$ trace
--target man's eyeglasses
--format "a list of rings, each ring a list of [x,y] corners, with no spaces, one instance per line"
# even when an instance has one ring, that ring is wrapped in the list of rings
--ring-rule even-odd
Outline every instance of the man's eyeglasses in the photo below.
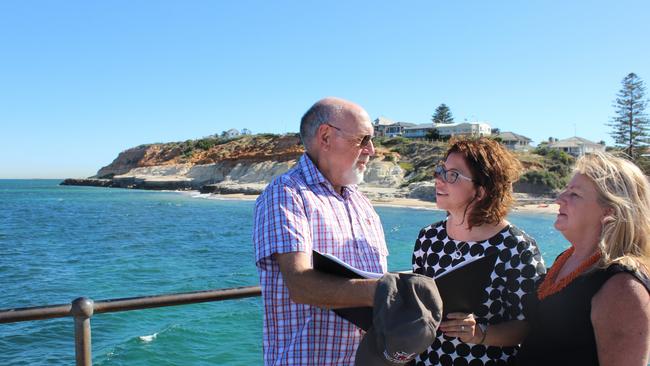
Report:
[[[468,181],[473,182],[473,179],[466,176],[454,170],[448,170],[442,165],[437,165],[434,169],[434,176],[439,177],[447,183],[452,184],[456,182],[459,177]]]
[[[365,135],[359,140],[358,136],[357,139],[358,143],[358,147],[362,149],[367,147],[370,143],[372,140],[373,136],[371,135]],[[325,123],[329,126],[335,129],[340,132],[345,133],[343,134],[353,135],[329,123]]]

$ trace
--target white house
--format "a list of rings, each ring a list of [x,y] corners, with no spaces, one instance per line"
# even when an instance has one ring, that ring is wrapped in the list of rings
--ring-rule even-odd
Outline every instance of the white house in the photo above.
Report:
[[[517,134],[512,132],[507,131],[505,132],[501,132],[496,135],[497,138],[501,139],[501,143],[511,150],[522,151],[526,151],[532,148],[530,144],[532,141],[531,139],[525,136]]]
[[[448,124],[437,124],[434,126],[438,131],[441,136],[445,136],[466,135],[476,137],[487,136],[491,136],[491,127],[488,123],[484,122],[480,122],[464,122]]]
[[[375,134],[375,136],[381,137],[386,136],[386,130],[389,126],[394,124],[395,122],[385,117],[381,116],[382,117],[379,117],[373,121],[373,127]]]
[[[409,138],[425,138],[428,132],[434,129],[433,123],[426,123],[424,124],[419,124],[407,127],[404,127],[403,132],[403,136]]]
[[[415,124],[406,122],[398,122],[384,127],[382,136],[390,137],[401,136],[404,134],[404,129],[410,127],[415,126]]]
[[[240,136],[240,132],[236,129],[233,128],[223,132],[222,135],[223,137],[228,138],[233,138],[239,136]]]
[[[404,136],[410,138],[424,138],[430,130],[437,129],[439,136],[452,136],[461,135],[478,137],[491,135],[491,126],[484,122],[459,122],[461,123],[443,124],[426,123],[404,128]]]
[[[548,147],[552,149],[556,149],[577,157],[596,151],[605,151],[605,145],[596,143],[586,139],[579,137],[573,137],[549,143]]]
[[[388,137],[403,136],[405,128],[415,126],[415,124],[406,122],[394,122],[394,121],[384,117],[379,117],[373,121],[373,127],[375,132],[375,136],[382,137]]]

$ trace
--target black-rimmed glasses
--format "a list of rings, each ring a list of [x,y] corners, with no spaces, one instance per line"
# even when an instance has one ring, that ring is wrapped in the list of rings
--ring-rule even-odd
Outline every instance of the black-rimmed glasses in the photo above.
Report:
[[[359,144],[358,147],[362,149],[367,147],[370,143],[372,141],[373,137],[372,135],[363,135],[365,136],[361,137],[360,142],[358,136],[357,139]],[[333,125],[329,123],[325,123],[329,126],[335,129],[340,132],[345,133],[343,134],[354,135],[350,133],[345,131],[340,128]]]
[[[473,182],[473,179],[466,176],[454,170],[448,170],[442,165],[437,165],[434,169],[434,176],[439,177],[447,183],[452,184],[456,182],[459,177],[468,181]]]

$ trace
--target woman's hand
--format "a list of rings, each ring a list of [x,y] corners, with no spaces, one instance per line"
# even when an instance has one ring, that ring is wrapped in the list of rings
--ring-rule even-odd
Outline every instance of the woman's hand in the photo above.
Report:
[[[439,328],[445,336],[456,337],[466,343],[478,343],[483,337],[482,330],[478,327],[473,314],[461,313],[449,313],[444,321],[441,322]]]

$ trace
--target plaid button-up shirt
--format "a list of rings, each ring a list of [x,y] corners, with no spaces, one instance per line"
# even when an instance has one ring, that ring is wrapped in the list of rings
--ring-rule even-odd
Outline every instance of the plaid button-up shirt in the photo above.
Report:
[[[264,359],[266,365],[353,365],[355,353],[363,333],[353,325],[329,310],[295,303],[291,301],[277,262],[272,259],[273,253],[304,252],[311,253],[312,249],[334,255],[353,266],[371,272],[382,273],[387,271],[386,257],[388,253],[380,220],[369,201],[353,186],[343,187],[343,195],[339,195],[316,167],[305,153],[295,167],[273,181],[256,201],[253,238],[264,306]]]

